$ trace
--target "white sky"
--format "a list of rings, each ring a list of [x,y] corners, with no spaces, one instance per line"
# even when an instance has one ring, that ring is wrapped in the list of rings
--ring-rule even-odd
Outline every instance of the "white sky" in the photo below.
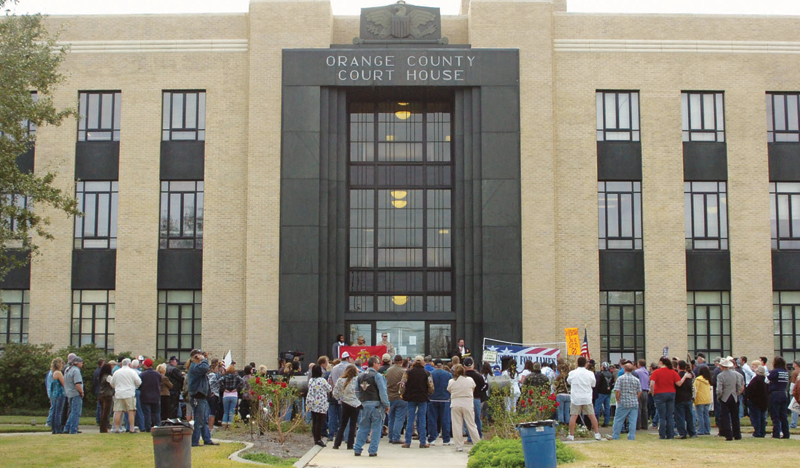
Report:
[[[17,13],[40,13],[54,15],[83,14],[190,13],[207,13],[244,12],[248,10],[249,0],[20,0],[18,5],[5,6]],[[800,0],[568,0],[568,11],[575,12],[672,13],[703,13],[775,15],[800,15]],[[357,15],[362,7],[378,6],[393,3],[393,0],[332,0],[334,15]],[[445,15],[458,14],[460,0],[408,0],[410,4],[440,7]]]

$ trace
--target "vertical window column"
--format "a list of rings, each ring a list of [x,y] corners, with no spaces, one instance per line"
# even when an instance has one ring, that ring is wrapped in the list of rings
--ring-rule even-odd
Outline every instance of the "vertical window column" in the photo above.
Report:
[[[112,353],[114,349],[115,323],[115,290],[73,290],[73,306],[72,319],[71,342],[73,346],[78,347],[92,343],[107,353]]]
[[[202,292],[198,290],[185,290],[181,291],[175,290],[166,291],[162,290],[158,292],[157,352],[159,356],[166,356],[177,355],[180,361],[187,361],[190,357],[189,353],[193,349],[199,349],[202,345]]]
[[[773,296],[774,345],[775,355],[783,356],[788,363],[799,358],[800,358],[800,291],[774,291]]]
[[[202,249],[203,243],[203,227],[204,181],[161,181],[160,238],[159,248],[164,249]]]
[[[600,291],[600,324],[602,360],[609,362],[617,362],[622,358],[629,359],[634,362],[645,355],[644,295],[644,291]]]
[[[722,92],[696,92],[684,91],[681,96],[682,102],[682,136],[684,142],[697,141],[725,142],[724,116],[724,97]]]
[[[731,320],[730,291],[687,291],[688,342],[688,353],[693,356],[702,351],[706,356],[726,356],[731,354]]]
[[[121,110],[121,91],[81,91],[79,95],[79,112],[78,141],[120,141]]]
[[[90,181],[90,182],[76,182],[76,197],[78,201],[78,208],[85,216],[77,216],[75,220],[75,249],[115,249],[117,245],[118,193],[118,181]]]
[[[28,333],[30,309],[30,290],[1,290],[0,295],[4,307],[0,308],[0,350],[5,343],[28,343]]]
[[[686,249],[691,250],[701,249],[728,250],[727,194],[725,182],[685,182],[684,186],[685,200],[685,227]]]

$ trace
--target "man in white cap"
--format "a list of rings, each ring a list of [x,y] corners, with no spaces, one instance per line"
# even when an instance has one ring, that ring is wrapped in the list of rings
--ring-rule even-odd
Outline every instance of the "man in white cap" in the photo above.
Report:
[[[115,388],[114,411],[114,422],[111,433],[125,432],[120,427],[123,412],[127,413],[129,420],[134,421],[136,412],[136,390],[141,384],[141,380],[137,372],[130,367],[131,363],[130,359],[126,358],[122,360],[120,369],[113,374],[111,384]],[[131,432],[139,432],[139,429],[134,425]]]
[[[731,358],[725,358],[720,361],[721,371],[716,380],[716,396],[720,404],[720,413],[717,423],[719,427],[720,434],[726,438],[726,442],[735,439],[740,441],[741,437],[738,403],[740,396],[744,389],[744,380],[743,376],[734,370],[734,364]]]

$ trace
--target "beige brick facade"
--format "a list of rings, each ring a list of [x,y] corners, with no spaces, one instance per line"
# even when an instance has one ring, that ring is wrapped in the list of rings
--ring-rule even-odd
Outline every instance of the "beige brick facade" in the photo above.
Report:
[[[564,1],[475,0],[462,2],[462,15],[442,18],[442,31],[452,44],[470,44],[474,48],[514,48],[520,52],[523,340],[534,343],[563,341],[563,327],[587,327],[592,355],[600,354],[599,287],[595,91],[599,89],[640,91],[646,338],[646,357],[653,361],[667,345],[672,355],[685,356],[687,343],[681,100],[681,90],[724,91],[727,145],[733,353],[752,356],[773,354],[771,260],[765,91],[800,91],[800,42],[796,42],[798,18],[717,16],[567,14]],[[230,348],[240,362],[270,362],[278,351],[282,49],[317,48],[350,43],[359,31],[358,17],[333,17],[329,1],[252,0],[248,14],[202,15],[59,17],[48,19],[54,27],[63,27],[61,40],[73,46],[63,67],[68,79],[55,96],[59,106],[74,105],[79,90],[122,90],[122,123],[119,171],[120,189],[116,287],[116,349],[155,355],[159,210],[159,158],[162,89],[204,89],[207,93],[207,134],[205,146],[205,224],[203,262],[203,347],[220,356]],[[54,212],[51,217],[55,241],[42,242],[42,255],[32,265],[30,341],[67,345],[70,339],[72,220]],[[36,148],[36,171],[58,170],[57,186],[72,192],[76,133],[74,120],[58,128],[41,128]]]

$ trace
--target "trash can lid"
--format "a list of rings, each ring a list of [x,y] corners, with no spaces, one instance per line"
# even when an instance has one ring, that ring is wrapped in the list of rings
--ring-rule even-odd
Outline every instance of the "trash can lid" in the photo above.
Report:
[[[558,423],[554,420],[542,420],[540,421],[524,422],[516,425],[517,430],[522,427],[526,428],[531,427],[551,427],[556,425]]]

